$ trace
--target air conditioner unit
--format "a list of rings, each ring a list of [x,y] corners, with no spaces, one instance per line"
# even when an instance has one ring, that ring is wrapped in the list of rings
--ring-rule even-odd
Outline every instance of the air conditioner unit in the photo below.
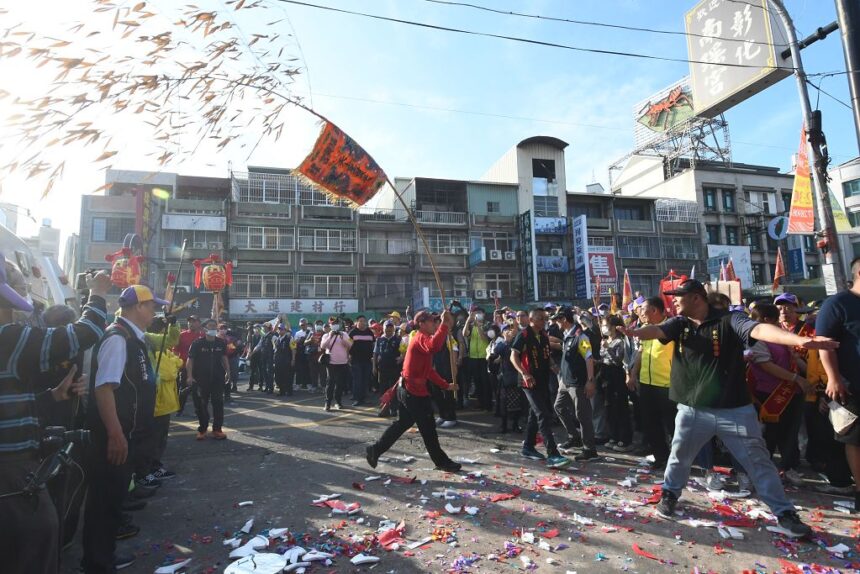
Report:
[[[552,249],[550,250],[551,256],[556,257],[562,257],[563,255],[563,249],[557,248],[556,249]]]
[[[463,286],[464,285],[468,285],[468,277],[464,276],[455,276],[454,279],[454,284]]]
[[[490,253],[490,260],[502,260],[503,256],[503,252],[499,250],[491,250]]]
[[[489,293],[490,298],[502,298],[502,291],[500,290],[490,290]]]
[[[467,247],[460,247],[456,248],[456,253],[460,255],[468,255],[469,253],[469,248]]]
[[[448,254],[455,254],[457,253],[457,249],[453,247],[446,247],[441,249],[441,253]]]
[[[475,298],[478,299],[486,299],[488,298],[486,290],[475,290]]]
[[[199,249],[206,249],[208,245],[204,242],[193,242],[192,244],[192,248]]]
[[[455,288],[453,291],[454,296],[457,297],[464,298],[468,297],[468,290],[466,289],[461,289]]]
[[[515,252],[511,251],[507,251],[505,252],[504,253],[504,259],[507,261],[514,261],[516,260],[516,256]]]

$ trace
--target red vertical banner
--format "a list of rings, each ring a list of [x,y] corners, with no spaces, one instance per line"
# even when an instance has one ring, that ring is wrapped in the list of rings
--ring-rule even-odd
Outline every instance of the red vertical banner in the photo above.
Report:
[[[778,247],[777,256],[774,273],[774,279],[772,287],[772,292],[774,295],[779,287],[780,280],[786,276],[784,263],[781,252],[781,247]]]
[[[788,233],[795,234],[811,234],[814,230],[814,207],[812,194],[810,165],[808,157],[806,135],[805,131],[802,127],[799,148],[796,163],[793,187],[789,212]]]
[[[627,309],[630,304],[633,300],[633,295],[632,286],[627,268],[624,272],[623,286],[622,297],[622,309]]]

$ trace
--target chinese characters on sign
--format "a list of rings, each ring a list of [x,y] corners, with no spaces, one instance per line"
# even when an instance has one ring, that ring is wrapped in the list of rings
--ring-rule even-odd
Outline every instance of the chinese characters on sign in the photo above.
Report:
[[[600,295],[608,295],[610,288],[615,288],[617,282],[618,274],[615,259],[615,252],[613,246],[586,246],[588,251],[588,263],[592,285],[592,291],[595,287],[597,277],[600,281]]]
[[[587,217],[583,215],[576,217],[573,221],[574,278],[575,280],[575,290],[576,298],[581,299],[591,298],[591,286],[589,266],[589,250],[587,234]]]
[[[533,220],[531,211],[526,211],[519,216],[519,223],[520,243],[522,250],[522,280],[524,301],[527,302],[537,301],[538,296],[536,258],[535,257],[535,247],[533,235]]]
[[[781,27],[767,8],[767,0],[751,0],[747,3],[729,0],[701,0],[685,17],[688,44],[694,105],[697,116],[712,117],[789,75],[793,64],[790,60],[782,60],[780,54],[787,46]],[[775,39],[773,32],[775,28],[777,32]]]
[[[358,300],[353,299],[234,299],[230,301],[230,315],[235,316],[250,316],[269,317],[282,313],[304,313],[323,314],[358,313]]]

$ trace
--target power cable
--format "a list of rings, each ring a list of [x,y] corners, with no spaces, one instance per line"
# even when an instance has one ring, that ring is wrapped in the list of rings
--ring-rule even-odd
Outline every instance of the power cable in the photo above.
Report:
[[[775,44],[753,40],[748,40],[718,36],[710,36],[702,34],[624,25],[573,19],[497,9],[472,3],[449,0],[423,0],[430,3],[455,7],[463,7],[503,15],[580,25],[649,33],[668,35],[672,35],[738,42],[785,48],[789,44]]]
[[[820,88],[820,83],[818,86],[813,83],[807,79],[807,84],[808,84],[819,92],[819,93],[829,97],[849,110],[853,110],[852,106],[840,99],[826,91]]]
[[[716,65],[724,67],[761,69],[761,66],[723,62],[718,63],[680,58],[674,58],[645,54],[604,49],[588,48],[532,39],[485,32],[481,32],[426,23],[372,14],[295,0],[276,0],[284,3],[373,19],[429,29],[490,38],[500,39],[529,44],[580,52],[630,57],[642,59],[690,64]],[[793,70],[795,68],[782,68]]]

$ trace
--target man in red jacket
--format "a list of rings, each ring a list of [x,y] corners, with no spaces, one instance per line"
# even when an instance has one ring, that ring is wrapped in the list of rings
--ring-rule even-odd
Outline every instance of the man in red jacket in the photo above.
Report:
[[[398,417],[383,434],[378,441],[366,448],[366,459],[371,467],[375,469],[379,457],[393,446],[403,433],[416,424],[429,454],[437,469],[449,472],[458,472],[462,466],[451,460],[441,448],[436,430],[429,384],[434,384],[443,390],[456,391],[458,387],[455,383],[446,381],[433,369],[433,357],[444,345],[454,322],[450,313],[446,309],[441,316],[441,325],[437,328],[435,315],[427,311],[420,311],[414,318],[414,332],[408,345],[402,371],[401,381],[397,389]]]

